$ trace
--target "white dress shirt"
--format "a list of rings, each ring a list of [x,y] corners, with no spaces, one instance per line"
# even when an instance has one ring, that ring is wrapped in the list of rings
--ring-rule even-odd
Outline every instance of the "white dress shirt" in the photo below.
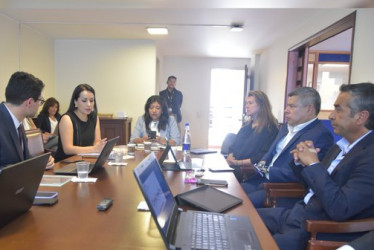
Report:
[[[327,170],[330,176],[333,171],[334,171],[336,167],[345,156],[354,146],[371,132],[371,130],[365,134],[351,144],[344,138],[340,139],[336,144],[338,145],[341,150],[341,151],[338,155],[331,163]],[[311,189],[309,189],[309,191],[304,198],[304,203],[307,204],[312,196],[314,195],[314,191]]]
[[[283,150],[292,139],[299,131],[303,129],[311,123],[317,119],[318,118],[315,118],[307,122],[297,125],[294,127],[290,126],[292,125],[287,124],[288,128],[288,133],[284,138],[279,141],[276,147],[276,152],[269,166],[269,170],[271,168],[276,160],[283,151]],[[267,173],[266,176],[267,179],[269,179],[269,173]]]

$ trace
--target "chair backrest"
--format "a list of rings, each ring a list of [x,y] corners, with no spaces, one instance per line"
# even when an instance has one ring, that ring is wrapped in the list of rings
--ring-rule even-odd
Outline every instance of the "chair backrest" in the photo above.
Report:
[[[232,145],[235,140],[236,136],[236,134],[234,133],[228,133],[225,138],[222,144],[221,149],[221,154],[224,154],[222,155],[226,156],[228,155],[230,146]]]
[[[43,141],[42,134],[40,129],[34,129],[30,130],[26,130],[26,136],[28,140],[28,145],[30,156],[31,157],[32,157],[43,154],[44,152],[44,146]]]
[[[329,120],[321,120],[322,124],[327,128],[329,129],[329,130],[332,134],[334,138],[334,142],[336,142],[341,139],[341,136],[338,135],[334,133],[334,130],[332,126],[331,125],[331,121]]]

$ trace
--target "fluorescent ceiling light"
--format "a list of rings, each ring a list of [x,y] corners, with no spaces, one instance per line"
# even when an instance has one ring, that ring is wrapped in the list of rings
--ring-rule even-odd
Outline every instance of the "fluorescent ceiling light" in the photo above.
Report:
[[[154,27],[150,28],[147,28],[147,32],[152,35],[167,35],[168,33],[168,29],[163,27]]]

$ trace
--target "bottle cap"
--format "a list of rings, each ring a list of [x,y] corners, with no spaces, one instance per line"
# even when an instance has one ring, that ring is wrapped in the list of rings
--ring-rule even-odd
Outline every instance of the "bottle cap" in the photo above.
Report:
[[[185,123],[185,126],[189,126],[189,123]]]

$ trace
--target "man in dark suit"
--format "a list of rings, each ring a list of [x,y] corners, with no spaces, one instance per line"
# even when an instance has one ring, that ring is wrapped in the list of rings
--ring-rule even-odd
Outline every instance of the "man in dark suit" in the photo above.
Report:
[[[5,166],[22,161],[30,157],[27,145],[27,140],[22,122],[25,118],[34,117],[44,100],[41,94],[44,87],[43,82],[29,73],[21,72],[16,72],[11,77],[5,91],[6,102],[0,103],[0,169]],[[54,166],[54,160],[51,156],[47,166],[48,167]]]
[[[360,83],[362,84],[341,85],[340,92],[334,105],[335,109],[329,116],[335,133],[343,137],[329,151],[321,163],[317,155],[318,150],[311,141],[300,142],[292,152],[294,160],[290,164],[298,177],[306,184],[310,192],[291,209],[281,208],[270,208],[258,209],[259,214],[272,234],[280,249],[304,249],[310,234],[305,231],[305,223],[306,219],[317,220],[329,220],[342,221],[372,217],[374,216],[374,135],[372,131],[374,127],[374,83]],[[339,240],[339,235],[334,235],[334,240],[347,241],[347,236]]]
[[[333,137],[329,130],[316,118],[320,110],[321,102],[320,95],[315,89],[308,87],[302,87],[294,90],[288,96],[287,106],[285,110],[285,116],[288,123],[283,125],[274,141],[267,152],[262,158],[260,164],[267,166],[266,171],[262,176],[257,173],[250,178],[241,185],[248,195],[254,206],[258,208],[263,206],[265,198],[265,192],[262,186],[263,182],[295,182],[299,181],[290,167],[289,163],[292,159],[290,152],[300,141],[311,140],[320,150],[318,155],[321,160],[328,150],[333,144]],[[296,201],[294,199],[288,200],[279,200],[280,205],[292,207]]]
[[[180,131],[180,123],[182,119],[181,110],[180,111],[182,104],[183,100],[183,96],[182,92],[177,90],[175,87],[177,78],[174,76],[169,76],[167,80],[167,88],[164,90],[159,92],[160,97],[164,100],[167,105],[169,114],[170,115],[174,116],[178,124],[178,127]]]

